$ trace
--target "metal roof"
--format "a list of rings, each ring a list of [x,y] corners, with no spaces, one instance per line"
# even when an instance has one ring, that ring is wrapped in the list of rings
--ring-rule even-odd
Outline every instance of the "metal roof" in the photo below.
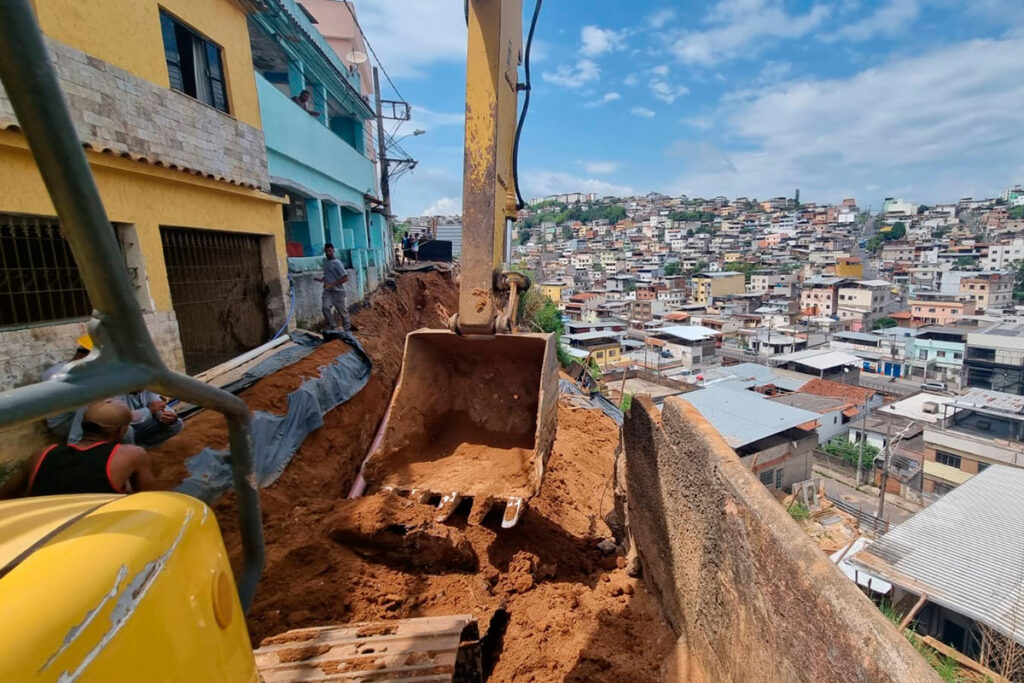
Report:
[[[699,325],[676,325],[674,326],[667,326],[655,331],[678,338],[690,341],[699,341],[720,335],[718,331]]]
[[[765,395],[735,387],[724,386],[707,388],[687,394],[683,400],[690,402],[720,433],[731,447],[738,448],[802,424],[819,420],[819,414],[766,400]]]
[[[983,389],[974,387],[969,389],[954,400],[953,404],[959,408],[980,409],[1008,415],[1021,415],[1024,411],[1024,396]]]
[[[767,400],[810,411],[815,412],[820,414],[841,409],[849,405],[849,402],[840,399],[810,394],[796,393],[787,394],[769,398]]]
[[[819,370],[827,369],[844,365],[860,366],[860,361],[857,356],[840,351],[815,349],[810,349],[777,356],[772,359],[774,362],[783,363],[793,362]]]
[[[866,549],[853,556],[853,564],[916,594],[926,593],[930,601],[992,627],[1024,644],[1024,601],[1020,601],[1024,552],[1024,526],[1018,522],[1024,518],[1024,469],[992,465],[892,530]]]
[[[851,340],[869,342],[873,344],[879,344],[884,340],[877,335],[868,333],[856,332],[849,332],[845,331],[833,334],[833,339],[843,340],[847,339]]]
[[[624,332],[608,331],[597,331],[580,333],[566,334],[561,335],[566,339],[576,341],[593,341],[601,339],[608,339],[612,341],[618,341]]]

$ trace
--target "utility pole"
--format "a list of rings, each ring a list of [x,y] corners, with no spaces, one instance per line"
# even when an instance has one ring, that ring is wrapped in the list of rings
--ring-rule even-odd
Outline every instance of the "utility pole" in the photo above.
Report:
[[[858,490],[861,483],[861,473],[865,444],[867,435],[866,432],[867,406],[867,396],[862,406],[861,417],[861,426],[859,452],[856,470],[856,487]]]
[[[373,67],[372,72],[375,97],[375,110],[377,122],[378,162],[380,166],[380,185],[381,197],[385,210],[386,221],[390,230],[391,216],[390,187],[389,188],[388,166],[382,108],[382,103],[379,84],[378,67]]]
[[[416,166],[416,160],[404,158],[388,159],[385,137],[384,120],[408,121],[411,117],[410,107],[408,103],[400,100],[382,100],[379,83],[378,68],[373,66],[372,72],[375,95],[375,111],[377,122],[378,163],[380,164],[380,188],[382,200],[389,227],[392,215],[390,192],[390,175],[389,162],[394,161],[397,165],[408,164],[411,169]],[[384,114],[386,104],[389,108],[389,114]]]
[[[887,423],[886,441],[884,449],[883,462],[883,468],[881,476],[878,510],[876,517],[879,519],[884,519],[884,505],[887,482],[889,472],[888,472],[891,453],[891,423]]]

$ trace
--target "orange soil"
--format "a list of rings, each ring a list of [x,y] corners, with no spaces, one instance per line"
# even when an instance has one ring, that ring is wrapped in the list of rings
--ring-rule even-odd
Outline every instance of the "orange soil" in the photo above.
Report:
[[[659,667],[676,639],[652,596],[622,569],[623,558],[599,552],[596,542],[611,535],[602,517],[612,509],[611,476],[619,437],[617,427],[599,411],[574,409],[560,404],[558,433],[542,488],[515,529],[500,531],[494,514],[481,526],[466,526],[464,513],[441,525],[430,521],[429,509],[409,503],[397,514],[429,544],[422,554],[390,552],[386,537],[373,535],[373,516],[383,514],[376,501],[343,501],[382,418],[400,367],[404,335],[422,326],[440,327],[457,304],[457,290],[442,274],[399,276],[396,291],[380,290],[367,308],[353,316],[360,340],[375,363],[372,379],[360,393],[325,416],[325,426],[310,435],[278,481],[261,492],[267,547],[267,566],[248,621],[254,643],[287,629],[343,622],[465,613],[474,614],[484,632],[496,613],[508,619],[491,680],[657,681]],[[184,433],[161,448],[162,476],[183,469],[179,462],[199,449],[185,436],[197,433],[196,418],[188,422]],[[241,556],[232,494],[214,506],[233,562]],[[210,446],[225,443],[223,425],[202,435]],[[366,542],[345,534],[368,524]],[[257,393],[267,381],[288,383],[273,375],[248,390]],[[456,562],[445,562],[448,547],[456,549]]]

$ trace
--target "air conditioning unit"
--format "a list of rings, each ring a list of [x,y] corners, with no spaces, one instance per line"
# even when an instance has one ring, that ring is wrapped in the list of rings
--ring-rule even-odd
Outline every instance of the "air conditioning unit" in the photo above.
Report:
[[[939,411],[939,403],[932,401],[923,402],[922,411],[927,414],[937,414]]]

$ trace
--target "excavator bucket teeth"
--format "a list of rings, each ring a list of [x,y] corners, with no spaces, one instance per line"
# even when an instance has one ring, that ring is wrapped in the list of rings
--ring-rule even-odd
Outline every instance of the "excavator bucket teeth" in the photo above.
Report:
[[[423,491],[441,495],[437,518],[448,518],[463,499],[472,498],[471,521],[479,524],[492,506],[505,505],[502,527],[514,526],[530,498],[538,493],[556,429],[558,377],[554,335],[540,334],[502,335],[472,337],[439,330],[422,330],[408,334],[401,374],[393,396],[380,443],[365,464],[364,475],[371,490],[391,490],[423,499]]]

